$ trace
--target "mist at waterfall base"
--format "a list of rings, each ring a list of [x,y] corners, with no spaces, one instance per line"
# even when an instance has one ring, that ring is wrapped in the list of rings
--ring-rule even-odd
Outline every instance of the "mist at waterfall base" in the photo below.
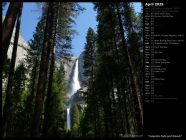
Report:
[[[68,93],[69,100],[67,106],[67,129],[70,130],[71,128],[71,120],[70,116],[71,102],[74,100],[71,100],[72,95],[76,93],[78,89],[79,90],[80,89],[80,85],[78,75],[78,58],[75,63],[75,66],[72,72],[73,74],[72,73],[72,78],[70,84],[70,91]]]

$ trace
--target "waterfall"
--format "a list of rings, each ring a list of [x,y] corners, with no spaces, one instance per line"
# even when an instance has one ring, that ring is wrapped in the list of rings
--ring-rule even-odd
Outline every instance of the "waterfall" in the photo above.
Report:
[[[70,129],[70,125],[71,127],[70,122],[70,108],[67,108],[67,129]]]
[[[76,93],[79,88],[80,90],[80,85],[78,75],[78,60],[77,58],[75,65],[74,70],[73,68],[73,72],[72,79],[70,85],[70,92],[68,94],[69,99],[67,107],[67,129],[70,129],[71,127],[71,122],[70,113],[71,105],[71,101],[74,101],[72,100],[71,99],[72,95]]]
[[[77,90],[80,89],[80,85],[78,75],[78,60],[77,58],[75,65],[75,67],[73,71],[73,75],[71,83],[71,86],[70,97],[75,93],[76,93]]]

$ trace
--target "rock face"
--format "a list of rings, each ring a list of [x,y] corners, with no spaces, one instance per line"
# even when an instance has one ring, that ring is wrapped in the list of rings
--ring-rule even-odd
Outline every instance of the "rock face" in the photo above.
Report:
[[[73,74],[73,70],[75,65],[75,63],[77,59],[76,57],[69,57],[65,59],[62,59],[63,64],[64,64],[65,78],[68,88],[67,86],[68,89],[68,93],[70,90],[70,83],[72,78],[70,77],[74,76],[71,74]]]
[[[77,58],[75,57],[69,57],[66,59],[62,59],[63,64],[64,64],[65,75],[65,79],[67,82],[70,78],[71,72],[72,74],[73,67],[75,63]]]
[[[19,34],[18,45],[17,50],[17,54],[16,58],[15,67],[17,67],[20,63],[23,59],[24,60],[27,54],[26,48],[27,49],[29,49],[30,48],[28,44],[23,38],[21,35],[22,34]],[[15,30],[14,28],[13,34],[12,36],[10,45],[7,53],[7,56],[10,60],[12,56],[13,46],[14,38],[15,34]]]
[[[30,48],[28,44],[21,35],[22,34],[19,34],[18,43],[17,52],[15,64],[15,69],[16,69],[18,65],[19,65],[22,60],[23,62],[25,58],[27,54],[26,48],[27,49],[29,49]],[[7,52],[7,58],[10,59],[11,59],[12,55],[13,47],[14,38],[15,34],[15,29],[14,29],[11,40],[8,51]],[[3,82],[2,86],[4,87],[6,83],[8,79],[6,78],[4,78],[2,84]],[[28,74],[25,75],[28,77]],[[6,88],[2,88],[4,89]]]
[[[24,39],[21,34],[20,32],[19,34],[18,43],[17,52],[15,66],[16,67],[19,65],[22,60],[24,60],[24,59],[27,54],[26,48],[27,49],[31,48],[30,47],[26,41]],[[11,39],[10,45],[7,53],[7,56],[10,60],[12,56],[13,46],[14,39],[15,33],[15,29],[14,27],[13,33]],[[3,15],[2,18],[2,23],[5,17]]]
[[[78,62],[79,76],[79,80],[82,88],[84,86],[84,82],[85,78],[83,72],[84,74],[84,70],[83,66],[84,62],[83,58],[84,56],[84,52],[82,52],[78,58]]]

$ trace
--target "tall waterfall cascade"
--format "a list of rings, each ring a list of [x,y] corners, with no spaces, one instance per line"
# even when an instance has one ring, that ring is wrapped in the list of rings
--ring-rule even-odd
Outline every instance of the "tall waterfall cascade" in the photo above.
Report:
[[[68,98],[69,98],[67,106],[67,129],[70,130],[71,128],[71,117],[70,119],[71,114],[70,116],[71,102],[74,100],[71,100],[72,95],[74,95],[77,91],[78,90],[81,88],[80,85],[79,79],[78,74],[79,76],[78,67],[78,58],[75,63],[75,66],[72,72],[72,76],[70,84],[70,91],[68,93]]]

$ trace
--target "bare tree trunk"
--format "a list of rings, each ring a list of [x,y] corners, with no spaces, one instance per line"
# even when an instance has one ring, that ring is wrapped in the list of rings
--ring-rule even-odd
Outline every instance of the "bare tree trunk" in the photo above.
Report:
[[[49,110],[48,109],[50,105],[51,94],[52,92],[53,76],[55,64],[55,48],[56,32],[57,28],[58,16],[59,3],[57,3],[55,11],[53,20],[54,24],[53,28],[54,28],[53,38],[53,42],[51,48],[51,52],[52,52],[51,56],[50,69],[49,79],[48,88],[46,101],[45,110],[44,120],[43,127],[43,137],[47,137],[47,130],[49,126],[48,121],[50,114]]]
[[[2,61],[3,59],[2,64],[4,64],[4,62],[7,56],[7,53],[10,43],[13,31],[17,17],[18,14],[21,7],[23,3],[24,2],[10,2],[10,4],[4,20],[2,26]]]
[[[18,14],[17,19],[16,30],[14,40],[12,55],[10,67],[9,72],[8,82],[7,86],[6,93],[5,103],[3,111],[3,134],[2,132],[3,137],[6,137],[6,132],[8,125],[7,127],[7,123],[9,119],[8,120],[10,114],[11,102],[10,102],[12,90],[13,85],[14,73],[15,64],[16,58],[17,49],[18,45],[18,41],[20,28],[21,19],[22,9],[23,4],[22,2],[18,10],[19,11]]]
[[[43,107],[43,103],[45,94],[45,87],[47,79],[47,75],[49,62],[49,59],[52,40],[50,37],[50,36],[52,33],[53,22],[51,22],[51,20],[53,17],[53,1],[52,3],[48,3],[47,19],[46,21],[45,34],[44,39],[42,52],[41,59],[39,75],[38,83],[37,88],[37,90],[35,102],[35,106],[33,119],[31,135],[33,137],[40,137],[41,119]]]
[[[118,3],[116,3],[116,6],[118,18],[119,22],[120,32],[122,38],[123,46],[123,52],[126,56],[127,62],[129,66],[129,70],[131,77],[133,89],[133,91],[137,98],[139,107],[141,120],[141,124],[143,125],[143,112],[142,101],[139,87],[137,83],[137,79],[134,73],[134,68],[133,70],[131,59],[128,51],[128,47],[127,47],[124,35],[124,30],[122,24],[121,15],[120,15]]]

